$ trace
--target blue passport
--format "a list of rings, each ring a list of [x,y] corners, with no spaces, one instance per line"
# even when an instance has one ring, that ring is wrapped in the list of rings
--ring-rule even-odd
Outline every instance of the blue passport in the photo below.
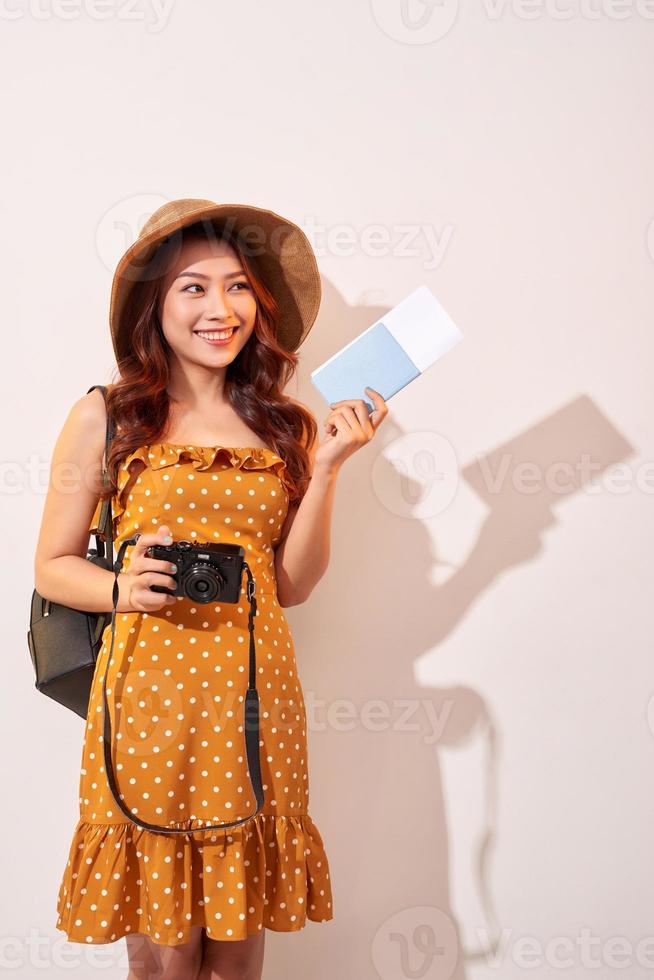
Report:
[[[463,339],[462,334],[427,286],[421,286],[386,314],[312,372],[311,380],[329,404],[346,399],[364,399],[371,411],[374,407],[364,390],[367,386],[379,392],[386,401],[420,375],[439,358]]]

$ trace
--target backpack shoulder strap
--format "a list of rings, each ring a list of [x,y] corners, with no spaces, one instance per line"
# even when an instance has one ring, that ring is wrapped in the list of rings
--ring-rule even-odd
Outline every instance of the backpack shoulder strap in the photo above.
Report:
[[[98,532],[103,535],[108,544],[109,553],[113,560],[113,528],[111,504],[111,499],[105,499],[102,505],[100,517],[98,523]],[[108,483],[108,472],[107,468],[110,445],[115,432],[115,424],[107,409],[107,418],[104,456],[103,461],[103,482],[106,487]],[[107,387],[103,385],[94,385],[88,389],[87,394],[98,387],[102,392],[106,408],[108,392]],[[101,538],[98,542],[98,554],[102,552]]]

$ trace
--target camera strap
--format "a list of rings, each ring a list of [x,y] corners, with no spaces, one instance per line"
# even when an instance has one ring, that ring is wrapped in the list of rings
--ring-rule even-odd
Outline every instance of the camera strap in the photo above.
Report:
[[[190,834],[203,832],[207,830],[221,830],[241,825],[254,818],[264,805],[264,796],[261,778],[259,747],[259,699],[256,684],[256,659],[254,637],[254,619],[256,612],[255,583],[249,566],[244,562],[247,578],[247,596],[250,606],[248,618],[248,628],[250,633],[249,652],[249,682],[244,701],[244,723],[247,760],[250,779],[257,804],[256,810],[252,814],[227,823],[207,825],[195,828],[174,828],[157,825],[140,819],[125,804],[118,787],[112,761],[112,741],[110,715],[106,689],[107,677],[114,649],[117,606],[119,598],[118,575],[122,569],[126,546],[135,544],[140,534],[121,542],[114,566],[113,605],[111,620],[111,645],[102,684],[104,715],[103,746],[106,773],[111,791],[122,812],[135,824],[154,833],[171,834]],[[108,516],[111,522],[111,510]],[[113,552],[113,540],[110,547]]]

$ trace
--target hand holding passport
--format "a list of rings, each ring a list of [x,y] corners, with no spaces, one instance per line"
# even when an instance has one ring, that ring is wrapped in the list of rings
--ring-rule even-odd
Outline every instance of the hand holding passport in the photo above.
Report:
[[[422,285],[310,374],[312,382],[329,404],[346,399],[363,398],[371,411],[375,408],[366,398],[365,387],[378,391],[386,401],[416,378],[463,339],[462,334],[427,286]]]

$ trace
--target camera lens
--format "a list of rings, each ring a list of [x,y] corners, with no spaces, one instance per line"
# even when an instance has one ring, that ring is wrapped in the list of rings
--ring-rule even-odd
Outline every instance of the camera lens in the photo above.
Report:
[[[215,600],[219,595],[224,584],[224,578],[217,570],[207,565],[197,564],[190,568],[183,582],[184,592],[187,597],[201,603],[205,603]]]

